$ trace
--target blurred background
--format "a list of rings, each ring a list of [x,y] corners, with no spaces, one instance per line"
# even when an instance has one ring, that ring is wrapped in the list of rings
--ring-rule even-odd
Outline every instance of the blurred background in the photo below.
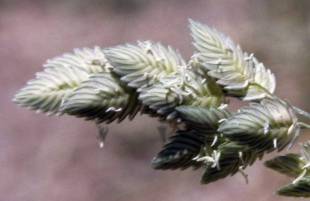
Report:
[[[92,47],[96,45],[107,47],[128,42],[149,39],[174,46],[188,59],[193,51],[188,28],[188,17],[214,27],[225,33],[242,46],[245,51],[254,52],[257,57],[276,74],[278,84],[276,93],[281,97],[289,99],[291,103],[309,111],[310,107],[309,81],[310,77],[310,1],[306,0],[263,0],[259,1],[239,0],[155,0],[96,0],[92,1],[78,0],[0,0],[0,156],[0,201],[123,201],[127,200],[144,201],[185,201],[189,200],[202,201],[291,201],[296,199],[279,197],[273,193],[279,186],[288,183],[290,179],[263,167],[262,161],[245,170],[249,177],[249,184],[246,184],[244,178],[239,174],[206,186],[199,183],[203,171],[156,171],[151,168],[150,161],[162,145],[157,129],[159,122],[146,116],[138,117],[132,122],[126,121],[120,124],[112,124],[104,149],[99,149],[96,128],[92,123],[71,117],[49,117],[18,107],[11,102],[12,97],[28,80],[34,78],[34,73],[42,70],[42,65],[46,59],[54,57],[78,47]],[[302,139],[309,138],[309,133],[303,135]],[[299,147],[295,146],[293,150],[297,151]],[[272,154],[263,158],[269,159]]]

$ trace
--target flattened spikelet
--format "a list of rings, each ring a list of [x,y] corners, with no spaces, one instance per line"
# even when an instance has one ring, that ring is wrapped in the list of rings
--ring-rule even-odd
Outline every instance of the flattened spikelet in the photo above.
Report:
[[[216,150],[220,156],[218,162],[217,160],[218,166],[212,166],[210,165],[206,166],[205,171],[201,179],[201,183],[206,184],[213,182],[226,177],[231,176],[235,174],[240,170],[244,169],[248,166],[252,165],[256,159],[262,157],[262,154],[259,154],[249,149],[245,146],[239,145],[233,142],[225,142],[218,146]]]
[[[218,127],[220,123],[219,122],[224,120],[231,116],[230,112],[228,110],[216,108],[215,107],[205,108],[194,106],[180,106],[175,109],[179,112],[181,118],[192,128],[194,128],[198,129],[198,128],[206,130],[217,130]]]
[[[18,92],[14,98],[14,102],[24,107],[27,107],[33,110],[50,114],[59,114],[63,113],[59,109],[65,97],[66,97],[76,88],[92,74],[98,73],[104,71],[109,72],[112,67],[107,61],[100,47],[96,47],[93,49],[86,48],[80,49],[75,49],[73,53],[67,53],[59,57],[56,57],[47,61],[42,72],[37,73],[36,79],[29,81],[25,87]]]
[[[158,153],[156,157],[152,160],[152,164],[153,168],[158,169],[185,169],[189,167],[197,168],[204,164],[195,160],[191,160],[197,155],[204,144],[204,136],[200,135],[194,131],[178,131],[175,135],[171,137],[169,142],[165,145],[162,151]]]
[[[309,142],[304,143],[300,154],[288,154],[283,156],[279,156],[266,162],[265,165],[270,168],[278,172],[294,178],[295,178],[292,183],[280,188],[277,193],[284,196],[305,197],[310,197],[310,140]]]
[[[42,72],[36,73],[36,79],[29,81],[26,86],[17,93],[14,98],[14,102],[21,106],[26,107],[33,110],[37,110],[39,112],[45,112],[51,114],[60,113],[59,108],[62,102],[64,97],[71,93],[80,83],[88,79],[89,75],[85,70],[77,68],[65,67],[60,68],[47,68]]]
[[[297,118],[288,103],[275,99],[263,99],[260,104],[254,103],[248,106],[241,108],[239,112],[229,118],[221,124],[218,131],[224,134],[224,136],[231,140],[250,147],[250,148],[259,152],[269,152],[276,149],[281,150],[293,141],[299,132],[299,128],[297,124]]]
[[[302,172],[305,165],[305,162],[302,160],[301,159],[300,155],[296,154],[289,154],[282,156],[278,156],[273,159],[269,160],[265,162],[265,166],[276,171],[291,177],[298,177]]]
[[[239,96],[244,100],[257,100],[268,96],[268,93],[273,93],[275,89],[275,78],[269,69],[267,70],[263,64],[258,62],[254,56],[243,52],[239,46],[235,45],[231,39],[214,29],[212,29],[207,26],[190,20],[190,27],[194,41],[193,43],[198,52],[194,56],[195,61],[200,63],[200,67],[210,76],[217,79],[217,83],[223,86],[227,93],[234,96]]]
[[[89,48],[74,49],[74,53],[66,53],[61,56],[51,59],[47,60],[46,64],[44,64],[44,68],[64,67],[68,66],[72,67],[79,68],[86,70],[87,72],[91,74],[109,70],[109,69],[113,67],[108,63],[106,59],[102,49],[101,48],[96,46],[93,49]]]
[[[139,99],[141,100],[143,104],[148,106],[159,114],[167,117],[167,120],[173,119],[178,117],[175,107],[182,105],[188,105],[200,107],[205,108],[216,107],[220,106],[223,101],[223,95],[221,89],[211,80],[206,81],[202,82],[202,78],[198,76],[187,70],[181,72],[174,75],[168,76],[160,79],[158,83],[154,84],[150,87],[144,88],[140,91]]]
[[[124,119],[128,116],[132,119],[139,110],[141,105],[137,102],[137,98],[134,92],[119,82],[119,81],[115,76],[110,73],[99,73],[94,75],[90,76],[89,80],[84,82],[66,98],[62,107],[63,111],[68,114],[80,117],[84,117],[88,120],[95,120],[98,122],[103,122],[109,123],[117,119],[120,121]]]
[[[280,195],[295,197],[310,197],[310,176],[306,176],[302,178],[295,183],[288,184],[288,185],[281,188],[276,192]]]
[[[152,43],[147,41],[145,42],[139,42],[138,45],[133,45],[129,44],[115,47],[105,50],[105,53],[108,60],[114,67],[114,72],[120,76],[122,81],[126,82],[130,87],[136,88],[140,88],[148,86],[158,81],[159,78],[169,75],[175,74],[181,66],[185,67],[185,63],[179,54],[174,50],[170,47],[165,47],[159,43]]]

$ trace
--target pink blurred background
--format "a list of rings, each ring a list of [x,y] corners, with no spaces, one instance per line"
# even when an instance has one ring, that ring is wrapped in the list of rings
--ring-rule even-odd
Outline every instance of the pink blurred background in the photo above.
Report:
[[[171,45],[179,49],[185,58],[189,58],[193,50],[188,28],[188,17],[215,27],[230,36],[248,52],[252,52],[276,74],[278,83],[276,93],[281,97],[289,99],[292,103],[309,111],[310,34],[310,1],[274,0],[249,1],[245,0],[198,0],[194,1],[184,0],[159,0],[155,1],[145,0],[107,0],[103,1],[67,0],[44,0],[40,1],[16,0],[0,0],[0,88],[1,92],[0,111],[0,201],[123,201],[127,200],[144,201],[185,201],[189,200],[202,201],[290,201],[296,199],[279,197],[273,193],[279,186],[288,183],[290,179],[264,168],[261,161],[246,170],[249,175],[250,183],[246,184],[243,177],[239,174],[206,186],[199,183],[203,171],[156,171],[151,168],[150,161],[162,145],[157,131],[158,121],[145,116],[136,118],[133,122],[126,121],[121,124],[112,124],[105,148],[99,149],[96,137],[97,130],[92,123],[71,117],[50,117],[20,108],[11,102],[12,97],[28,80],[33,78],[35,72],[40,71],[45,60],[69,51],[77,47],[92,47],[96,45],[107,47],[127,42],[149,39]],[[306,133],[302,139],[308,138]],[[268,155],[264,159],[272,157]]]

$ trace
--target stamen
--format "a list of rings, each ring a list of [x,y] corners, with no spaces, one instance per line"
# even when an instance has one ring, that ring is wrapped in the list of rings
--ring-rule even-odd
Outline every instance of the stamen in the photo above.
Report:
[[[266,136],[269,132],[270,128],[269,122],[266,122],[264,125],[263,131]]]
[[[216,143],[218,140],[218,136],[216,134],[212,142],[211,147],[213,147]]]
[[[114,112],[121,112],[122,110],[122,108],[109,107],[106,111],[107,112],[113,111]]]
[[[166,144],[167,138],[167,126],[161,125],[157,127],[158,133],[159,131],[160,138],[164,145],[165,142]]]
[[[201,82],[201,84],[205,84],[207,80],[204,78]]]
[[[104,143],[108,134],[109,129],[108,128],[108,127],[100,125],[101,124],[96,124],[97,127],[99,132],[98,133],[97,137],[99,141],[99,148],[103,148],[104,147]]]
[[[273,145],[276,150],[277,147],[277,139],[275,137],[273,140]]]
[[[249,175],[245,173],[242,166],[240,166],[239,169],[239,171],[244,178],[247,185],[249,183],[248,176]]]

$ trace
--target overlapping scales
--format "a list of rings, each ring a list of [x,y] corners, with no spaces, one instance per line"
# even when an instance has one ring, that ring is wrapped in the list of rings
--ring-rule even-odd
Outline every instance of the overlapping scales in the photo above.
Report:
[[[218,131],[224,134],[225,137],[242,145],[246,145],[258,152],[269,152],[276,149],[280,151],[289,144],[293,142],[298,135],[300,130],[297,124],[297,118],[289,104],[281,100],[268,98],[261,101],[261,103],[254,103],[240,109],[240,111],[222,123],[219,128]]]
[[[226,177],[231,176],[244,169],[248,166],[252,165],[257,159],[262,157],[262,154],[258,154],[258,153],[250,149],[246,146],[237,144],[237,143],[228,141],[221,144],[213,150],[212,154],[210,152],[209,157],[213,155],[218,155],[217,159],[213,157],[215,161],[213,163],[205,165],[205,171],[201,179],[201,183],[206,184],[213,182]],[[206,157],[202,155],[201,158]]]
[[[294,178],[296,178],[291,183],[285,186],[280,188],[277,193],[284,196],[303,197],[310,197],[310,140],[309,142],[304,143],[302,149],[301,154],[288,154],[283,156],[279,156],[264,163],[266,166],[278,172]]]
[[[283,156],[278,156],[273,159],[269,160],[265,162],[265,166],[276,171],[291,177],[297,177],[302,173],[303,169],[303,168],[306,164],[301,158],[299,154],[295,154],[291,153]]]
[[[178,112],[182,120],[183,119],[189,128],[195,129],[212,131],[216,131],[217,130],[220,123],[222,121],[226,119],[231,116],[230,112],[224,108],[223,109],[214,107],[206,108],[199,107],[195,106],[180,106],[176,108]]]
[[[307,198],[305,197],[310,197],[310,176],[304,176],[294,183],[289,184],[281,188],[277,191],[278,194],[284,196],[298,197],[302,197]]]
[[[114,72],[120,76],[122,81],[126,82],[129,86],[138,89],[149,86],[157,82],[160,78],[175,74],[180,68],[185,66],[185,63],[181,56],[174,50],[170,47],[165,47],[159,43],[153,43],[149,41],[140,42],[136,45],[129,44],[115,47],[105,50],[105,53],[108,60],[114,67]]]
[[[185,123],[189,123],[188,118],[192,124],[193,123],[199,124],[205,129],[200,129],[197,127],[189,127],[185,130],[179,130],[170,140],[157,155],[152,162],[154,169],[185,169],[189,167],[197,168],[205,165],[204,160],[195,160],[198,159],[200,154],[205,148],[210,149],[215,145],[220,144],[214,141],[214,139],[218,134],[216,131],[219,124],[220,119],[227,117],[228,113],[220,109],[214,108],[208,109],[200,107],[184,106],[180,106],[175,109],[181,114],[181,117],[185,122]],[[202,112],[197,111],[201,108]],[[182,117],[186,116],[188,119]],[[220,142],[221,140],[217,141]]]
[[[192,159],[197,156],[205,143],[204,136],[192,130],[190,131],[177,131],[175,135],[171,137],[169,141],[157,155],[152,161],[152,165],[154,169],[185,169],[189,167],[197,168],[203,165],[203,163]]]
[[[298,122],[295,111],[304,116],[309,117],[308,113],[294,107],[294,112],[290,105],[274,96],[276,84],[274,74],[252,55],[244,52],[227,37],[221,33],[202,24],[191,21],[191,29],[195,47],[197,51],[187,65],[178,52],[159,43],[145,42],[139,42],[135,45],[129,44],[103,50],[99,47],[79,49],[47,61],[42,72],[38,73],[36,79],[32,80],[15,96],[14,101],[18,104],[41,112],[61,114],[65,113],[97,122],[109,123],[115,120],[121,121],[127,117],[132,118],[139,111],[159,117],[163,120],[177,120],[179,129],[153,160],[152,164],[155,169],[185,169],[189,167],[206,169],[202,178],[202,183],[206,184],[234,174],[252,164],[257,158],[261,158],[264,153],[276,150],[281,150],[296,139],[300,128],[309,128],[308,123]],[[310,187],[309,171],[310,163],[310,144],[305,144],[302,155],[294,154],[279,157],[266,163],[268,167],[285,174],[296,178],[292,183],[280,189],[278,193],[282,195],[302,197],[309,197]],[[231,114],[225,109],[226,95],[236,96],[244,100],[264,100],[242,108],[235,114]],[[101,145],[108,131],[99,126]]]
[[[102,49],[97,46],[93,48],[88,48],[74,49],[73,53],[66,53],[58,57],[56,57],[52,59],[47,60],[46,64],[42,65],[46,68],[63,67],[67,66],[81,68],[92,74],[98,73],[112,68],[112,67],[107,61],[104,54]]]
[[[14,102],[24,107],[27,107],[33,110],[50,114],[61,114],[60,107],[65,98],[84,81],[88,80],[89,76],[106,70],[111,67],[105,58],[102,51],[98,46],[93,49],[86,48],[82,49],[75,49],[73,55],[72,53],[68,53],[56,58],[48,60],[46,64],[44,64],[44,71],[37,73],[36,78],[28,82],[26,86],[17,93],[14,98]]]
[[[220,106],[224,98],[221,89],[211,80],[205,80],[200,77],[192,72],[187,70],[185,70],[173,75],[161,78],[157,83],[149,87],[143,88],[140,92],[139,98],[144,105],[148,106],[159,114],[168,117],[165,119],[169,120],[177,118],[177,112],[174,108],[181,105],[187,105],[203,107],[207,108]]]
[[[35,79],[28,81],[27,85],[18,92],[15,96],[13,101],[19,105],[40,112],[44,112],[50,114],[61,114],[61,111],[59,109],[62,102],[64,98],[69,94],[78,86],[84,81],[88,79],[89,73],[82,69],[69,67],[65,67],[45,68],[44,71],[37,73]]]
[[[240,97],[244,100],[254,100],[261,99],[268,96],[269,93],[274,93],[276,84],[274,76],[269,69],[266,69],[264,65],[258,62],[254,56],[243,52],[240,47],[234,44],[232,40],[216,30],[212,29],[207,26],[190,20],[190,27],[194,41],[193,43],[198,52],[194,55],[194,59],[200,63],[200,68],[207,72],[208,75],[217,79],[217,83],[223,86],[227,93],[231,95]]]
[[[139,42],[138,45],[130,45],[120,46],[106,50],[107,59],[114,67],[114,72],[121,77],[121,80],[125,82],[128,86],[136,89],[139,94],[139,100],[153,111],[169,120],[175,119],[177,114],[174,108],[179,105],[190,104],[204,107],[219,106],[223,100],[223,96],[221,88],[211,79],[207,80],[195,74],[188,69],[180,55],[169,47],[166,48],[159,43],[152,43],[148,41],[146,42]]]
[[[65,113],[79,117],[83,117],[89,120],[95,120],[100,123],[101,122],[109,123],[117,119],[120,122],[128,116],[131,120],[140,109],[141,104],[138,103],[136,93],[122,84],[116,76],[110,73],[104,72],[103,72],[90,76],[88,80],[84,82],[67,97],[66,98],[62,106],[62,109]]]
[[[203,167],[205,171],[202,177],[201,181],[204,185],[218,180],[230,175],[233,175],[239,171],[244,169],[248,166],[253,164],[256,159],[262,157],[262,154],[260,154],[255,151],[250,150],[248,146],[229,141],[229,140],[217,132],[219,125],[228,118],[233,115],[225,109],[215,108],[208,108],[210,109],[188,106],[181,106],[176,108],[182,119],[184,119],[188,128],[194,130],[205,137],[205,143],[200,152],[193,160],[200,162],[205,162]]]

